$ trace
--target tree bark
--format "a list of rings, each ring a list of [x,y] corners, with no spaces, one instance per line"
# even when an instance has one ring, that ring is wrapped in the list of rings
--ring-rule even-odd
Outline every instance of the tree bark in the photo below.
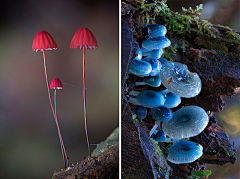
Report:
[[[100,143],[97,147],[92,153],[92,157],[84,160],[79,164],[74,166],[74,165],[66,169],[59,172],[54,173],[52,178],[55,179],[107,179],[105,178],[113,179],[118,179],[119,177],[119,141],[118,143],[119,137],[119,132],[118,128],[113,131],[113,132],[106,140]]]

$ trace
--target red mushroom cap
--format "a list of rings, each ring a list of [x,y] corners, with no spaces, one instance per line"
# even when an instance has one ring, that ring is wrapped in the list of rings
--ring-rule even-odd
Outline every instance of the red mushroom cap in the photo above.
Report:
[[[80,28],[75,34],[72,39],[70,46],[70,48],[74,48],[73,49],[77,48],[82,49],[84,45],[85,49],[94,49],[98,48],[98,45],[96,40],[94,36],[89,29],[85,28]]]
[[[57,49],[57,45],[55,41],[51,35],[47,32],[43,30],[42,30],[38,32],[35,37],[33,41],[32,50],[37,52],[38,50],[42,51],[47,50],[54,50],[52,49],[56,50]]]
[[[57,78],[54,78],[51,83],[50,85],[50,89],[57,89],[58,90],[63,88],[61,81]]]

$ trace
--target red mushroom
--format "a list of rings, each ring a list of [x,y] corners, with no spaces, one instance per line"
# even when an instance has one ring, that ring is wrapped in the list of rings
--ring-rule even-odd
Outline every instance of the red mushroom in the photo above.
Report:
[[[38,52],[36,51],[41,51],[43,52],[44,66],[45,71],[45,75],[47,86],[49,99],[51,107],[54,116],[54,111],[51,99],[49,84],[47,74],[46,62],[45,53],[46,50],[55,50],[57,49],[57,45],[55,41],[51,35],[47,32],[43,30],[40,30],[36,35],[33,41],[32,50]]]
[[[63,154],[64,162],[65,167],[66,169],[66,165],[65,158],[67,158],[66,152],[64,146],[61,135],[57,119],[57,116],[55,115],[56,111],[54,113],[54,111],[51,98],[49,84],[47,74],[46,62],[45,53],[46,50],[55,50],[57,49],[57,45],[55,41],[51,35],[47,32],[43,30],[40,30],[36,35],[33,41],[32,50],[38,52],[36,51],[41,51],[43,52],[44,66],[45,71],[45,75],[47,86],[48,93],[50,104],[55,120],[55,121],[57,125],[59,136],[60,141],[62,150],[65,154]],[[56,109],[56,104],[55,106],[55,111]]]
[[[75,48],[82,49],[83,51],[83,90],[84,108],[85,128],[87,141],[89,153],[90,158],[91,157],[91,153],[89,141],[88,136],[87,123],[86,106],[86,94],[85,77],[85,49],[94,49],[98,48],[98,45],[96,40],[94,36],[90,31],[89,29],[85,28],[80,28],[75,34],[71,41],[70,48],[77,49]]]
[[[68,159],[64,145],[62,137],[59,126],[57,117],[56,102],[56,91],[62,89],[63,87],[61,82],[58,78],[54,78],[51,83],[50,85],[50,89],[54,89],[55,91],[54,99],[55,103],[55,121],[57,126],[59,138],[62,152],[65,169],[66,167],[67,169]]]

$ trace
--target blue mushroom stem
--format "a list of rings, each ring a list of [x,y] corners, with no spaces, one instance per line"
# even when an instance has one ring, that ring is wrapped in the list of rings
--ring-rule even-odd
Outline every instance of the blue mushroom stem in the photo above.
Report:
[[[146,83],[144,82],[136,82],[135,85],[146,85]]]
[[[155,123],[155,124],[151,130],[150,129],[149,136],[151,136],[160,124],[161,121],[157,120]]]
[[[136,96],[141,92],[135,91],[131,91],[129,94],[129,95]]]
[[[132,116],[132,119],[136,119],[137,117],[136,113],[135,115],[134,113]]]
[[[128,101],[128,102],[136,105],[140,105],[142,104],[138,102],[136,98],[134,98],[130,97]]]
[[[180,141],[182,139],[180,138],[170,138],[166,137],[165,141],[162,142],[170,142],[174,143]]]

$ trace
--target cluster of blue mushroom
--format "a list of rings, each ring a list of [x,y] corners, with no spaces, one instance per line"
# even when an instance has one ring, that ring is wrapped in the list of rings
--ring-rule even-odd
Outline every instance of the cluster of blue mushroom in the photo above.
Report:
[[[163,49],[171,45],[171,41],[165,37],[167,30],[165,26],[156,24],[147,24],[148,34],[149,39],[142,41],[142,48],[138,48],[137,56],[129,63],[129,73],[130,73],[143,78],[143,82],[136,82],[135,85],[149,85],[153,87],[159,87],[162,83],[167,89],[159,91],[147,90],[141,92],[135,91],[130,92],[131,97],[129,98],[128,102],[136,105],[133,110],[133,118],[144,119],[147,115],[147,108],[151,108],[151,115],[154,120],[156,120],[155,124],[149,133],[149,136],[157,142],[173,142],[173,145],[169,149],[168,160],[174,164],[188,163],[192,162],[202,156],[202,151],[203,149],[201,145],[193,142],[184,140],[184,139],[195,136],[202,132],[209,122],[208,115],[203,108],[196,106],[190,106],[184,107],[173,113],[170,108],[176,108],[181,102],[181,97],[188,98],[195,97],[200,93],[202,85],[198,74],[190,72],[187,66],[178,62],[173,62],[161,57],[163,53]],[[157,130],[162,122],[162,130]]]

